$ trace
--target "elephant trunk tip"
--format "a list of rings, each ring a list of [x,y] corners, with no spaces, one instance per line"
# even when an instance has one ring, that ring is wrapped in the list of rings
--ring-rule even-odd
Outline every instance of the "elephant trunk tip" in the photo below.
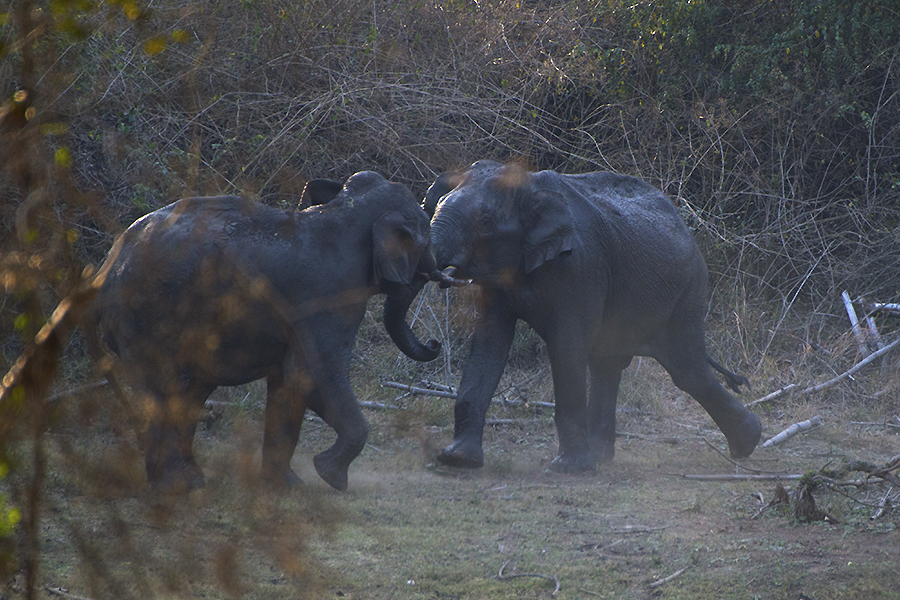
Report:
[[[428,362],[434,360],[440,355],[442,347],[438,340],[432,339],[424,343],[419,341],[406,321],[406,314],[411,303],[421,286],[412,289],[405,297],[401,298],[389,296],[385,301],[383,319],[385,328],[396,346],[411,359],[421,362]],[[422,284],[427,281],[423,279]]]
[[[442,346],[440,342],[436,339],[432,339],[427,341],[424,345],[426,349],[429,356],[433,356],[434,357],[427,360],[433,360],[439,356],[442,350]]]
[[[451,287],[462,287],[472,283],[471,279],[458,279],[454,277],[455,274],[458,269],[454,266],[449,266],[441,271],[436,270],[429,274],[428,278],[432,281],[438,282],[440,288],[445,289]]]

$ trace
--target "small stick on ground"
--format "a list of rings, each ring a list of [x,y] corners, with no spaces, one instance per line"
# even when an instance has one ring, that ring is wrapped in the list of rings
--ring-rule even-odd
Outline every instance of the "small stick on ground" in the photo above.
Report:
[[[814,416],[813,418],[792,425],[763,443],[761,447],[769,447],[781,443],[800,432],[809,430],[822,424],[820,416]]]
[[[508,580],[516,578],[529,577],[539,578],[554,582],[555,588],[551,595],[554,596],[560,591],[560,583],[557,575],[548,576],[550,575],[534,573],[520,573],[509,575],[504,575],[504,570],[508,565],[510,561],[506,561],[501,567],[497,576],[498,580]]]
[[[46,591],[52,595],[60,596],[69,600],[93,600],[86,597],[74,595],[69,593],[62,588],[45,587]]]
[[[766,474],[777,474],[771,471],[766,471],[755,469],[742,465],[737,462],[733,460],[722,452],[711,442],[707,439],[703,438],[704,442],[709,446],[723,458],[727,461],[734,465],[735,467],[749,471],[753,473]]]
[[[668,576],[663,579],[650,583],[649,586],[651,589],[659,587],[673,580],[687,570],[690,567],[685,567],[680,569],[671,575]]]
[[[382,386],[401,390],[416,394],[433,396],[445,398],[456,399],[457,393],[439,390],[433,390],[394,382],[386,381],[382,383]]]
[[[702,474],[698,475],[682,474],[681,477],[692,480],[705,481],[768,481],[791,480],[796,480],[801,478],[800,474],[740,474],[712,474],[708,475]]]
[[[450,392],[438,390],[433,390],[409,385],[390,381],[385,381],[381,383],[385,387],[401,390],[409,393],[439,397],[443,398],[456,399],[458,395],[454,392]],[[503,400],[495,398],[491,402],[513,405],[521,405],[534,406],[546,408],[555,408],[555,403],[536,401],[510,400]]]
[[[870,518],[871,520],[875,520],[883,516],[891,513],[893,509],[892,503],[889,496],[893,490],[893,486],[891,486],[884,495],[881,500],[876,511]]]

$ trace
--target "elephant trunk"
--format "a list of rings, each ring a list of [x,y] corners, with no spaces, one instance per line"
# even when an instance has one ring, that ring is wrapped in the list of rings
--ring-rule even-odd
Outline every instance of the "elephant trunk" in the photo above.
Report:
[[[424,362],[431,361],[438,357],[441,351],[441,345],[438,341],[433,339],[425,343],[420,342],[406,321],[406,314],[412,302],[429,279],[420,273],[413,283],[405,287],[404,292],[399,294],[388,294],[384,304],[383,317],[384,326],[395,345],[405,354],[414,360]]]
[[[472,228],[470,227],[465,218],[456,207],[442,207],[433,219],[431,225],[431,240],[434,251],[436,267],[440,272],[449,267],[454,267],[458,270],[465,272],[468,261],[468,251],[474,244]]]

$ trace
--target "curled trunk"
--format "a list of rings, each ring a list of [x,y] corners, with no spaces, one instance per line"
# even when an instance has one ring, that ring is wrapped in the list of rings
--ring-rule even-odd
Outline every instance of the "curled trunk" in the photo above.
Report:
[[[385,328],[396,346],[405,354],[414,360],[425,362],[433,360],[439,356],[441,349],[440,343],[433,339],[425,343],[420,342],[406,321],[406,314],[412,302],[428,280],[420,275],[412,285],[408,286],[402,294],[388,294],[384,305],[383,320]]]

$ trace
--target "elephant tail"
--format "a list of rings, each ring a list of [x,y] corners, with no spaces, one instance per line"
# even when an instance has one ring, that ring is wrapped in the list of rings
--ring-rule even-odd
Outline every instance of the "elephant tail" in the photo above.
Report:
[[[739,394],[742,393],[739,386],[746,385],[748,389],[751,388],[750,381],[745,377],[727,370],[710,357],[707,355],[707,359],[710,365],[717,371],[725,377],[727,385],[735,392]]]

